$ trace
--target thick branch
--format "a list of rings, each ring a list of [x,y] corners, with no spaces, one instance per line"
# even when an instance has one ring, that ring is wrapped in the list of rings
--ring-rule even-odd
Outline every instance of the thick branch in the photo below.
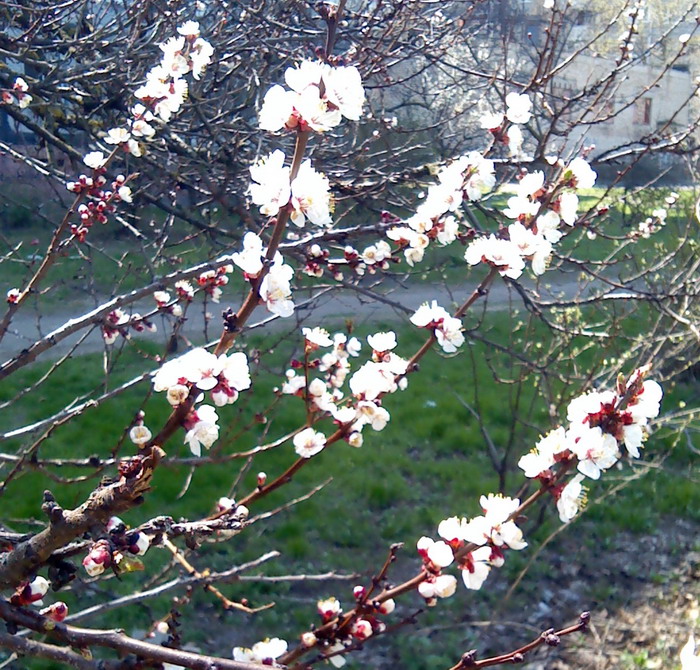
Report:
[[[142,495],[148,490],[153,471],[161,452],[153,449],[148,456],[136,458],[134,472],[122,477],[115,483],[97,488],[81,506],[73,510],[64,511],[58,508],[58,514],[53,514],[51,522],[46,528],[29,539],[16,545],[12,550],[0,555],[0,588],[14,587],[31,576],[37,568],[47,561],[52,553],[86,532],[93,526],[106,523],[111,516],[121,513],[140,503]]]

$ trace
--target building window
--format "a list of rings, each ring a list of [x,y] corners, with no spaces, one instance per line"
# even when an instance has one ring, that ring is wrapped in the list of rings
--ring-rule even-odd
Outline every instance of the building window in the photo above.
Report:
[[[651,125],[652,99],[647,97],[636,100],[634,106],[634,123],[640,125]]]

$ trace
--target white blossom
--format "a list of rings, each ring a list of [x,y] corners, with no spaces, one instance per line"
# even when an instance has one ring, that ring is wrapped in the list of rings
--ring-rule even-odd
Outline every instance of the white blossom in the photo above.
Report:
[[[249,190],[253,203],[259,206],[261,214],[268,216],[274,216],[289,202],[291,194],[290,179],[290,168],[284,165],[286,155],[280,150],[276,150],[266,157],[259,160],[249,169],[253,182],[250,186]]]
[[[240,647],[233,647],[233,657],[235,661],[250,662],[271,666],[277,658],[286,652],[288,647],[287,642],[279,638],[267,638],[253,645],[252,649]]]
[[[620,456],[617,440],[611,435],[602,431],[600,427],[589,428],[583,427],[569,433],[569,437],[572,442],[572,450],[579,459],[578,470],[586,476],[592,479],[598,479],[602,471],[606,470],[616,463]]]
[[[104,141],[108,144],[116,145],[125,143],[131,138],[131,133],[127,129],[119,127],[121,128],[113,128],[108,131]]]
[[[578,196],[574,193],[566,192],[559,197],[559,214],[562,220],[568,225],[573,226],[577,219],[577,214],[579,202]]]
[[[102,152],[98,151],[94,151],[89,153],[84,156],[83,161],[85,165],[93,169],[98,169],[103,167],[106,162],[106,158]]]
[[[396,334],[392,331],[380,332],[367,336],[367,341],[374,351],[379,352],[384,352],[392,350],[397,346]]]
[[[468,554],[464,563],[460,566],[463,582],[467,589],[474,590],[479,590],[489,575],[491,568],[489,561],[491,556],[491,549],[488,547],[481,547]]]
[[[315,431],[313,428],[309,427],[294,435],[293,442],[295,448],[295,452],[302,458],[310,458],[322,451],[326,443],[326,439],[323,433]]]
[[[300,166],[297,177],[293,181],[291,185],[291,202],[293,211],[290,217],[295,225],[302,227],[306,219],[319,226],[326,226],[332,223],[330,212],[331,201],[330,196],[330,185],[326,176],[314,170],[309,160],[305,160]]]
[[[521,275],[524,268],[524,263],[516,245],[509,240],[499,239],[492,235],[487,238],[482,236],[471,242],[465,253],[465,259],[469,265],[475,265],[483,261],[496,268],[501,275],[516,279]]]
[[[294,274],[293,268],[291,266],[284,264],[281,254],[278,251],[273,264],[261,283],[259,291],[260,296],[265,303],[269,311],[278,316],[284,318],[291,316],[294,311],[294,302],[292,301],[291,286],[290,282]]]
[[[196,417],[196,421],[192,427],[188,430],[185,436],[185,440],[194,456],[201,456],[201,447],[210,448],[219,437],[218,416],[214,408],[208,405],[201,405],[195,411]]]
[[[537,477],[553,466],[556,462],[556,457],[566,451],[571,447],[567,438],[567,433],[563,427],[559,427],[541,438],[536,444],[534,449],[520,458],[518,465],[524,472],[525,476],[529,478],[533,478]]]
[[[581,157],[577,157],[567,166],[566,173],[571,173],[574,179],[576,187],[580,189],[588,189],[594,187],[597,176],[597,173],[592,169],[587,161]]]
[[[151,439],[152,435],[151,431],[144,425],[137,425],[132,427],[129,433],[129,436],[132,442],[138,446],[140,446],[146,443]]]
[[[245,274],[251,277],[256,277],[262,269],[263,265],[263,243],[261,238],[256,234],[252,232],[248,232],[244,235],[243,242],[243,251],[232,254],[231,259]]]
[[[308,342],[319,347],[329,347],[333,345],[333,341],[331,339],[327,330],[319,327],[312,328],[304,327],[302,329],[302,333]]]
[[[557,501],[557,509],[559,513],[560,520],[564,523],[566,523],[575,517],[581,507],[583,499],[583,489],[582,482],[585,475],[579,474],[574,477],[562,490]]]
[[[507,108],[506,112],[506,116],[511,123],[522,124],[527,123],[531,117],[532,102],[526,94],[519,94],[511,91],[505,98]]]

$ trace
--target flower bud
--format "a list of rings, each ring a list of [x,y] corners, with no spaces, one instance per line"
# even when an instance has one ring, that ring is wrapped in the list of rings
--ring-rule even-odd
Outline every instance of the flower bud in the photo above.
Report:
[[[329,597],[329,598],[317,601],[317,610],[324,621],[329,621],[339,614],[342,609],[341,604],[335,597]]]
[[[435,588],[433,583],[427,581],[423,581],[418,585],[417,589],[420,595],[427,600],[435,597]]]
[[[396,605],[394,599],[389,599],[380,604],[378,611],[382,614],[386,615],[391,614],[394,610]]]
[[[242,505],[238,505],[240,506],[237,506],[235,512],[235,516],[242,520],[244,520],[248,518],[249,514],[249,510],[246,506]]]
[[[258,487],[262,487],[266,484],[267,476],[265,472],[259,472],[257,476],[257,483]]]
[[[144,555],[150,547],[151,541],[151,537],[145,533],[139,532],[131,535],[127,538],[128,548],[131,553],[137,555]]]
[[[235,507],[235,502],[232,498],[226,497],[221,497],[217,502],[217,512],[227,512],[231,510]]]
[[[356,600],[360,600],[365,597],[366,593],[366,591],[365,587],[361,585],[358,585],[353,588],[353,596],[354,596]]]
[[[306,648],[310,648],[316,645],[317,639],[313,632],[306,632],[301,635],[301,644]]]
[[[560,637],[551,631],[546,633],[543,637],[546,645],[554,647],[558,646],[560,642]]]
[[[116,516],[111,516],[106,526],[107,532],[111,533],[115,533],[119,534],[125,532],[126,526],[120,518]]]
[[[11,603],[15,605],[22,606],[34,603],[41,604],[41,600],[48,590],[49,586],[49,582],[43,577],[37,576],[34,580],[21,584],[11,598]]]
[[[59,601],[39,611],[40,613],[55,622],[62,622],[66,617],[68,613],[68,607],[64,602]]]
[[[168,388],[166,397],[169,404],[174,407],[179,405],[186,400],[189,394],[189,388],[181,383]]]
[[[96,576],[102,574],[106,568],[110,566],[112,562],[112,555],[109,543],[105,540],[101,540],[93,545],[88,555],[84,558],[82,564],[89,576]]]
[[[372,626],[370,622],[364,619],[358,619],[353,625],[350,632],[357,639],[362,641],[368,638],[372,635],[373,631]]]

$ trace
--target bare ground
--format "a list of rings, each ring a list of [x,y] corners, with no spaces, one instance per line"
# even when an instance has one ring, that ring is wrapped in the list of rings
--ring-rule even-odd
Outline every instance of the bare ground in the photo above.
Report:
[[[529,657],[523,667],[529,670],[613,670],[653,669],[674,670],[680,667],[678,653],[692,631],[698,632],[700,609],[700,525],[685,520],[667,519],[654,534],[644,536],[622,533],[616,539],[616,546],[613,550],[583,551],[579,543],[580,532],[567,533],[562,542],[540,558],[552,565],[551,577],[541,578],[538,585],[541,599],[525,611],[503,613],[502,619],[525,621],[535,629],[544,630],[550,626],[569,625],[583,611],[591,611],[591,626],[586,635],[575,634],[563,639],[559,647],[542,649]],[[492,638],[508,640],[508,626],[496,625],[479,635],[488,647],[495,643],[503,651],[507,651]]]

